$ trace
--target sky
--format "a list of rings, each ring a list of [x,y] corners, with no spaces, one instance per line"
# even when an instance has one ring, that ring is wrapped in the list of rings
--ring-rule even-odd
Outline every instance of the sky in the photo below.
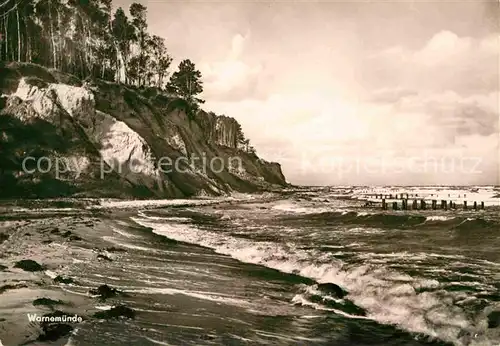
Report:
[[[153,1],[141,0],[148,9],[148,23],[151,32],[164,38],[175,65],[184,58],[190,58],[203,74],[205,109],[236,118],[260,156],[267,160],[279,162],[288,181],[295,184],[314,185],[417,185],[440,184],[453,185],[500,184],[499,169],[500,156],[499,139],[499,3],[474,1],[439,2],[353,1],[349,2],[327,1]],[[115,0],[115,6],[129,7],[131,0]]]

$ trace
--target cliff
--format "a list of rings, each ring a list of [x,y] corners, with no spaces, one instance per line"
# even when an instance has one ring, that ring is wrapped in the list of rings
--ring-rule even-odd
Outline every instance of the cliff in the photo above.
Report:
[[[31,64],[12,63],[0,67],[0,197],[53,197],[64,196],[161,198],[166,197],[188,197],[198,195],[222,195],[233,191],[248,192],[278,188],[287,184],[278,164],[266,162],[242,144],[241,126],[234,119],[201,111],[188,117],[182,100],[153,89],[136,89],[119,84],[102,81],[82,81],[73,76]]]

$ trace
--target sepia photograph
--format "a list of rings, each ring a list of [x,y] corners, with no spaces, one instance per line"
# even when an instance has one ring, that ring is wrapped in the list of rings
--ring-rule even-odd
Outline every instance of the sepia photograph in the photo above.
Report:
[[[202,345],[355,346],[500,346],[500,0],[0,0],[0,346]]]

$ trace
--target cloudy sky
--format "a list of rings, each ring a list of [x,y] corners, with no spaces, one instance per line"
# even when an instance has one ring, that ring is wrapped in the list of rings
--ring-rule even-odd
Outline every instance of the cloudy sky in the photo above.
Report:
[[[150,31],[165,38],[175,63],[189,57],[201,70],[204,78],[206,109],[237,118],[261,157],[281,162],[287,180],[297,184],[499,184],[499,3],[474,1],[441,2],[333,1],[312,2],[218,1],[141,1],[148,9]],[[117,4],[128,8],[132,0],[119,0]]]

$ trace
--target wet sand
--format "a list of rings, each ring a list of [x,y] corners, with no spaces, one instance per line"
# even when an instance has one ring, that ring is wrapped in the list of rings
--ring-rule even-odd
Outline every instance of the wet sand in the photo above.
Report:
[[[74,262],[83,260],[98,261],[99,254],[108,254],[105,250],[92,246],[93,240],[111,232],[106,220],[100,215],[93,212],[83,210],[58,212],[37,212],[17,211],[4,210],[0,219],[0,234],[3,241],[0,245],[0,265],[3,270],[0,273],[0,339],[4,346],[25,344],[36,340],[42,333],[39,323],[29,321],[28,314],[35,314],[41,316],[55,310],[59,310],[71,315],[76,314],[85,318],[98,311],[94,306],[94,299],[89,296],[73,294],[63,289],[72,285],[55,282],[54,278],[59,275],[67,279],[65,269]],[[20,268],[15,268],[16,263],[23,260],[34,260],[44,268],[38,271],[26,271]],[[40,298],[47,298],[61,303],[53,306],[34,306],[34,301]]]

